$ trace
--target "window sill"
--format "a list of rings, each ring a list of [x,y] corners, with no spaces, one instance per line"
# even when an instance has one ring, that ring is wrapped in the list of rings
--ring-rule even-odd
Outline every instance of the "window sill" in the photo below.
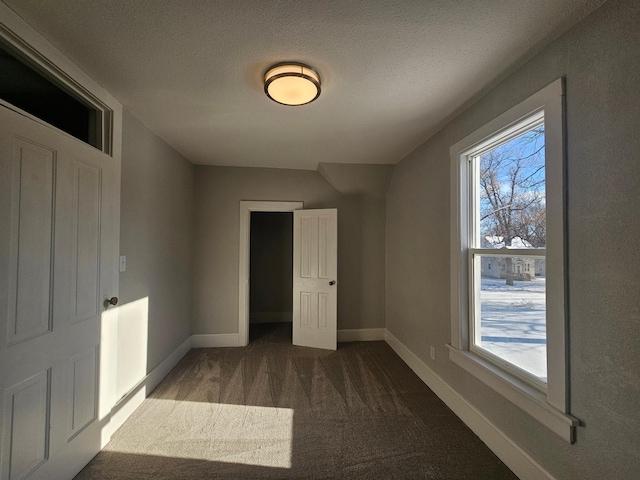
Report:
[[[581,423],[577,419],[556,409],[547,402],[546,395],[527,384],[513,377],[492,364],[467,351],[460,350],[448,344],[450,360],[473,375],[485,384],[530,415],[569,443],[575,442],[575,428]]]

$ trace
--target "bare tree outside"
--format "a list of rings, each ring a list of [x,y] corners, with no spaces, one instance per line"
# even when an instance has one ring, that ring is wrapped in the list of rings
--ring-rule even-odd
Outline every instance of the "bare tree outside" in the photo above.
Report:
[[[492,243],[502,244],[506,247],[512,246],[537,248],[545,247],[546,241],[545,172],[544,123],[484,153],[479,156],[480,166],[480,232],[483,239],[492,239]],[[506,256],[506,283],[513,286],[513,259]],[[513,245],[515,239],[519,239],[518,245]]]

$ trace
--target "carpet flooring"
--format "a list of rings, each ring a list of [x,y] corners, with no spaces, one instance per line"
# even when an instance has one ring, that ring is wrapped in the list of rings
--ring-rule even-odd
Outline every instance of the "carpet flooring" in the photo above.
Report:
[[[468,479],[500,480],[517,478],[420,380],[384,342],[357,342],[340,344],[336,352],[291,346],[291,324],[251,326],[252,340],[246,348],[192,349],[114,435],[108,445],[76,476],[76,480],[99,479],[111,480],[128,479]]]

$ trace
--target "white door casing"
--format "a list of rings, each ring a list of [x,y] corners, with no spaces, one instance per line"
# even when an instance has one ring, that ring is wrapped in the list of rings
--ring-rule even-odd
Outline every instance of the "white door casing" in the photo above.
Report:
[[[0,105],[0,427],[2,438],[0,453],[0,479],[72,478],[101,448],[101,431],[109,419],[99,417],[100,379],[100,345],[105,299],[113,295],[116,275],[113,263],[116,234],[112,226],[117,215],[118,168],[113,158],[53,128],[40,124]]]
[[[239,282],[238,289],[239,293],[238,324],[238,337],[237,346],[244,346],[248,345],[249,339],[249,307],[250,293],[249,289],[250,273],[250,234],[251,212],[292,212],[303,208],[303,202],[247,201],[240,201],[240,225],[239,248]]]
[[[303,346],[335,350],[337,346],[337,209],[323,209],[321,210],[298,210],[294,212],[293,307],[293,344]]]

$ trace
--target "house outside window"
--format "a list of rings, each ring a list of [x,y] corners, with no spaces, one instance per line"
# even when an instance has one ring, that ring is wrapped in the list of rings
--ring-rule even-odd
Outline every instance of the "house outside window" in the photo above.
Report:
[[[450,347],[450,359],[569,441],[573,441],[577,420],[568,415],[568,393],[566,343],[564,220],[563,155],[563,80],[557,80],[451,147],[452,211],[451,253],[452,283],[452,339]]]

